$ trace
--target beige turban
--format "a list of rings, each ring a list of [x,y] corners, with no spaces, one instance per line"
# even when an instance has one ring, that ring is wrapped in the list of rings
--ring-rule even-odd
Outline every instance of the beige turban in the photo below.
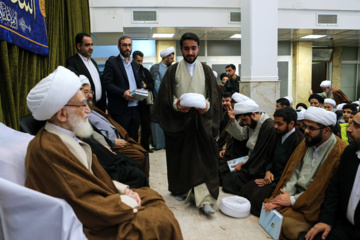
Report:
[[[326,88],[327,87],[331,87],[331,81],[329,80],[325,80],[321,82],[320,87]]]
[[[335,113],[331,111],[328,111],[322,108],[314,107],[310,107],[306,110],[305,114],[304,119],[307,120],[315,122],[321,124],[325,126],[333,126],[336,124],[337,118]]]
[[[303,120],[304,120],[304,116],[306,111],[306,109],[300,108],[301,109],[296,109],[297,115],[297,119],[298,121]]]
[[[237,103],[244,102],[242,101],[250,100],[250,98],[242,94],[236,92],[232,95],[232,99]]]
[[[162,58],[163,58],[170,55],[171,54],[175,52],[174,47],[170,47],[160,52],[161,59]]]
[[[251,99],[245,101],[238,103],[237,102],[234,106],[234,109],[235,115],[242,114],[257,112],[259,111],[259,105],[255,104],[257,103]]]
[[[332,99],[331,98],[327,98],[325,99],[324,100],[324,104],[331,104],[334,108],[336,106],[336,102]]]
[[[82,85],[88,84],[91,88],[91,85],[89,79],[84,75],[80,75],[79,78],[81,82],[81,86]]]
[[[46,120],[51,118],[55,114],[63,107],[67,104],[67,103],[77,92],[81,88],[81,83],[78,76],[71,71],[65,68],[66,67],[59,66],[55,71],[48,76],[43,79],[30,91],[27,97],[27,103],[28,107],[32,113],[33,117],[37,120]]]

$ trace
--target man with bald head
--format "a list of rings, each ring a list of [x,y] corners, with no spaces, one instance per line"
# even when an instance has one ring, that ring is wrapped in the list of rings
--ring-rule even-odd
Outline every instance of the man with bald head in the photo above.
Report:
[[[338,166],[341,156],[347,144],[333,134],[332,128],[336,123],[336,116],[334,112],[326,111],[325,109],[314,107],[309,107],[305,113],[304,120],[306,125],[305,132],[305,138],[299,145],[291,156],[274,191],[269,199],[266,199],[264,207],[267,212],[273,209],[278,210],[284,217],[281,233],[282,238],[289,239],[297,239],[300,233],[309,229],[319,218],[319,214],[321,206],[329,180]]]
[[[93,131],[87,116],[90,110],[87,104],[87,100],[80,90],[81,84],[79,79],[73,72],[60,66],[51,74],[39,82],[29,93],[27,99],[27,105],[36,120],[47,120],[46,124],[29,144],[25,162],[27,176],[25,185],[37,191],[66,200],[71,206],[84,227],[84,232],[89,239],[182,239],[181,230],[174,216],[159,194],[148,188],[140,188],[135,191],[131,190],[128,186],[116,181],[112,181],[92,153],[90,146],[80,139],[91,136]]]

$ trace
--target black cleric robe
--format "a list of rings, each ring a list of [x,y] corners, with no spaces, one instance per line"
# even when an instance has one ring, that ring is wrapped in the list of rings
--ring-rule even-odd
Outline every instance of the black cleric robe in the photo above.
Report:
[[[270,162],[273,156],[276,145],[276,136],[274,126],[274,122],[271,118],[267,118],[263,123],[260,129],[256,143],[253,151],[247,162],[244,164],[239,172],[229,172],[228,166],[224,165],[220,169],[219,173],[223,187],[223,191],[239,195],[242,186],[249,181],[253,179],[259,178],[263,178],[265,176],[267,164]]]
[[[175,93],[175,76],[178,65],[178,63],[169,67],[162,81],[157,98],[153,106],[152,113],[153,120],[159,123],[165,134],[167,166],[169,190],[175,195],[184,194],[197,185],[205,183],[211,195],[216,199],[219,193],[218,162],[217,158],[218,150],[215,139],[218,134],[221,113],[220,98],[221,98],[215,77],[210,67],[202,63],[205,77],[206,98],[210,104],[210,108],[202,116],[196,109],[192,108],[186,113],[179,112],[174,109],[173,104]]]
[[[274,150],[273,160],[266,166],[266,171],[270,171],[274,176],[274,181],[270,184],[260,187],[256,184],[254,179],[242,186],[239,195],[245,197],[250,201],[251,205],[251,213],[256,216],[260,216],[261,209],[263,201],[267,198],[270,197],[277,184],[280,179],[284,169],[293,152],[303,139],[304,135],[297,129],[294,130],[296,131],[289,135],[286,140],[281,144],[282,136],[277,136],[277,144]]]

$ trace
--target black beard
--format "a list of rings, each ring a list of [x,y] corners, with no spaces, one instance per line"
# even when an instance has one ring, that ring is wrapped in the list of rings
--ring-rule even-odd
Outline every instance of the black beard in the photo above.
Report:
[[[194,63],[196,61],[197,57],[197,56],[192,60],[194,61],[190,61],[184,56],[183,56],[185,61],[190,64]]]
[[[252,129],[255,129],[257,125],[257,122],[251,118],[251,123],[249,127]]]
[[[131,53],[131,51],[130,51],[126,53],[122,51],[120,51],[121,55],[125,58],[126,57],[130,57]]]
[[[322,134],[323,130],[321,129],[319,133],[319,134],[314,137],[313,137],[309,142],[306,138],[307,135],[305,135],[305,143],[307,147],[315,146],[321,142],[322,138]]]

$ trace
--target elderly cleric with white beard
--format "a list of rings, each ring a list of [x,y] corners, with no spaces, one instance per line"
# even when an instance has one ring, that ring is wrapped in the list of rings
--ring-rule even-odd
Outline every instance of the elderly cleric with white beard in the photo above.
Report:
[[[56,70],[37,84],[28,94],[27,103],[35,119],[40,120],[48,120],[44,128],[39,131],[35,137],[29,144],[25,161],[26,172],[27,176],[25,186],[46,194],[66,200],[72,207],[84,227],[84,232],[89,239],[140,239],[144,234],[151,239],[182,239],[180,227],[172,212],[166,205],[162,197],[156,192],[146,187],[140,188],[133,191],[128,186],[116,181],[112,181],[105,171],[98,162],[89,145],[77,137],[86,137],[92,134],[92,129],[88,121],[87,115],[90,111],[85,97],[80,90],[81,84],[79,77],[66,68],[59,66]],[[153,231],[146,231],[150,227]]]

